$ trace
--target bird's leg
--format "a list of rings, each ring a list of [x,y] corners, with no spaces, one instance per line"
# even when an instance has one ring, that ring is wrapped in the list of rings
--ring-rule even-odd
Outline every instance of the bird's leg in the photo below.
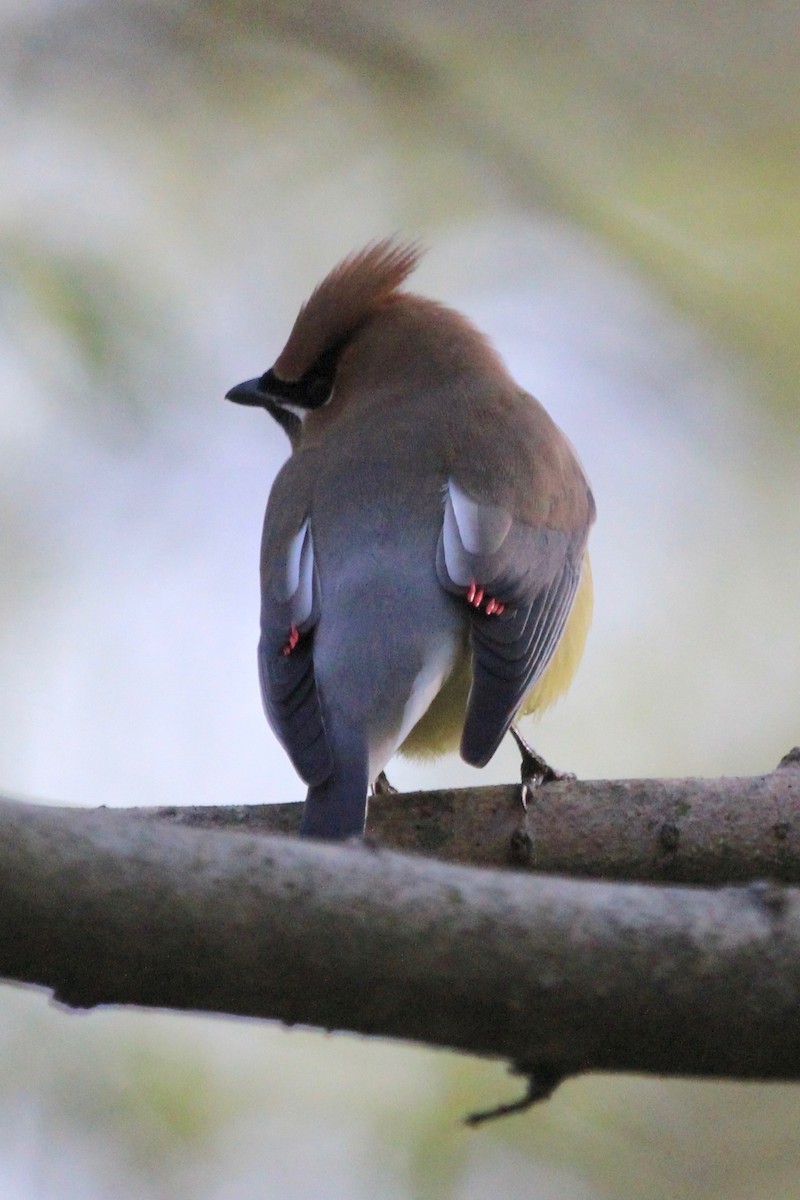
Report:
[[[527,809],[527,804],[532,791],[537,787],[547,783],[559,780],[572,780],[576,778],[573,773],[558,770],[550,766],[543,757],[532,748],[521,735],[515,726],[511,724],[510,731],[516,742],[521,755],[521,766],[522,800],[523,808]]]
[[[515,726],[511,724],[510,731],[516,742],[521,755],[521,769],[520,800],[523,811],[523,816],[520,824],[512,833],[510,841],[510,861],[516,865],[530,867],[533,863],[535,847],[534,839],[529,826],[529,805],[537,789],[543,785],[552,781],[575,779],[574,774],[553,769],[526,741]],[[533,1102],[538,1096],[531,1090],[525,1100],[506,1111],[518,1111],[527,1106],[527,1101]],[[535,1082],[531,1076],[531,1087]]]
[[[372,791],[373,795],[381,795],[396,794],[399,790],[393,786],[388,779],[385,772],[382,770],[375,780],[372,785]]]

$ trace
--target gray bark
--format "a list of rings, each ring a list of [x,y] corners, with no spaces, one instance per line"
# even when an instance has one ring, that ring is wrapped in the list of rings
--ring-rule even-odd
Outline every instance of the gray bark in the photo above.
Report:
[[[732,778],[649,779],[552,782],[534,793],[526,816],[521,807],[519,787],[501,786],[377,796],[370,801],[368,833],[383,847],[481,866],[508,866],[578,876],[660,882],[715,884],[766,878],[800,884],[800,750],[788,753],[776,770],[763,776]],[[302,804],[268,804],[253,806],[208,806],[134,809],[143,816],[192,826],[263,833],[297,833]]]
[[[548,1081],[591,1069],[764,1079],[800,1079],[800,892],[775,882],[709,889],[578,880],[461,866],[359,845],[331,846],[239,832],[186,828],[117,811],[56,808],[2,801],[0,810],[0,976],[49,988],[62,1003],[80,1007],[111,1004],[235,1014],[416,1041],[509,1060]],[[782,770],[800,787],[797,759],[787,759]]]

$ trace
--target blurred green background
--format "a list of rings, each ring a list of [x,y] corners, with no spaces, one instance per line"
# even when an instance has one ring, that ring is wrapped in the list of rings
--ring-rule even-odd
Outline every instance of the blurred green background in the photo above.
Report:
[[[374,4],[8,0],[0,2],[0,454],[0,785],[6,793],[88,805],[239,802],[300,798],[304,792],[264,724],[256,684],[257,554],[264,500],[288,445],[267,417],[223,403],[226,388],[272,363],[302,299],[341,255],[393,230],[430,246],[412,286],[463,309],[490,334],[522,383],[542,399],[576,445],[595,487],[600,517],[592,542],[598,605],[586,660],[569,697],[531,733],[545,755],[585,777],[765,772],[798,740],[800,236],[800,8],[774,0],[692,3],[649,0]],[[7,1200],[350,1198],[737,1198],[800,1196],[800,1093],[793,1088],[592,1077],[567,1084],[539,1110],[472,1132],[459,1127],[460,1115],[518,1094],[502,1066],[418,1048],[288,1031],[253,1023],[123,1012],[65,1015],[39,994],[8,986],[0,991],[0,1194]],[[434,768],[398,763],[390,773],[402,787],[510,779],[516,756],[504,749],[480,776],[453,758]]]

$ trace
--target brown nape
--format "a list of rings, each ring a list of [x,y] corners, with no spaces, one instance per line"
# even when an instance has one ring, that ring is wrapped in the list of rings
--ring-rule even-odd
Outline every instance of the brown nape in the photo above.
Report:
[[[302,378],[326,350],[344,341],[379,306],[392,295],[414,269],[422,253],[422,248],[414,243],[399,243],[390,238],[370,245],[346,258],[331,271],[315,290],[299,312],[286,345],[274,364],[273,371],[279,379],[290,382]]]
[[[485,394],[487,382],[504,387],[516,387],[503,362],[487,337],[459,312],[440,302],[408,292],[398,292],[376,305],[370,315],[349,341],[341,362],[341,382],[356,387],[362,392],[372,389],[377,393],[400,384],[405,391],[421,390],[433,397],[443,386],[452,397],[462,389],[466,381]]]

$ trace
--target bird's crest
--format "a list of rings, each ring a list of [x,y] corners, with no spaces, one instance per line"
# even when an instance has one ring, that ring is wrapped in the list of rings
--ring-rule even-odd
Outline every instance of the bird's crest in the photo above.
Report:
[[[371,244],[347,257],[328,274],[301,308],[286,344],[272,368],[279,379],[291,382],[300,379],[322,355],[345,340],[379,306],[390,297],[414,269],[424,250],[417,243],[398,243],[392,237]]]

